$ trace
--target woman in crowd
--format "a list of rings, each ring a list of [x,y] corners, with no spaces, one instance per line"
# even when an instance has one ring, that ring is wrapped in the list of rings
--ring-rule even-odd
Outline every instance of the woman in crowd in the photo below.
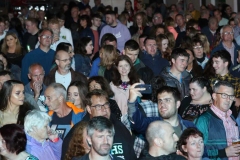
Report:
[[[88,86],[84,83],[80,81],[76,81],[71,83],[70,84],[67,90],[68,100],[74,104],[75,106],[84,110],[85,110],[85,106],[84,101],[86,96],[88,92]]]
[[[25,152],[26,145],[27,141],[25,132],[24,131],[20,126],[21,125],[13,124],[9,124],[2,126],[0,129],[0,154],[5,158],[3,159],[14,160],[38,160],[38,158],[37,158],[32,155]]]
[[[204,52],[203,48],[203,44],[201,40],[199,39],[193,38],[192,43],[193,48],[194,56],[195,57],[198,64],[204,69],[206,64],[208,61],[208,59],[205,53]]]
[[[187,49],[185,49],[188,54],[189,54],[188,65],[186,69],[186,71],[190,73],[192,76],[193,77],[197,77],[202,76],[203,72],[203,70],[201,66],[199,65],[198,65],[197,61],[196,61],[192,50],[185,48]]]
[[[21,67],[21,63],[23,56],[25,53],[16,34],[12,32],[8,32],[5,37],[2,45],[1,50],[6,56],[9,63],[16,65],[19,65],[17,66]]]
[[[72,160],[73,157],[79,157],[84,155],[90,151],[90,147],[87,143],[86,139],[87,135],[87,128],[88,122],[84,121],[81,121],[77,126],[74,131],[72,138],[69,143],[69,146],[65,156],[65,160]]]
[[[170,63],[171,59],[171,51],[168,46],[169,41],[167,36],[163,34],[159,34],[158,36],[157,34],[156,41],[158,49],[161,53],[163,58],[167,59]]]
[[[165,26],[161,24],[157,24],[159,25],[156,25],[152,31],[149,32],[151,32],[150,35],[154,36],[158,36],[160,34],[164,34],[168,32],[168,30],[166,30]]]
[[[23,36],[25,32],[21,22],[19,18],[15,18],[15,17],[11,19],[10,22],[9,32],[13,32],[16,33],[17,36],[20,41],[21,45],[23,42]]]
[[[51,120],[51,118],[47,113],[37,110],[31,110],[33,111],[29,112],[25,118],[24,123],[24,129],[26,133],[27,138],[27,142],[26,151],[31,154],[35,155],[39,160],[59,160],[61,156],[62,140],[58,137],[58,133],[55,131],[50,129],[49,124]]]
[[[147,23],[147,17],[145,13],[141,12],[137,13],[134,15],[133,24],[130,28],[131,29],[129,29],[132,36],[136,34],[139,35],[141,35],[142,34],[144,30],[150,30],[148,29],[149,27],[147,25],[148,21]]]
[[[208,110],[212,101],[211,93],[212,93],[211,87],[208,80],[206,78],[202,77],[196,77],[191,80],[189,86],[190,92],[190,96],[186,97],[183,99],[179,108],[179,113],[183,119],[189,120],[192,121]]]
[[[170,48],[170,53],[171,53],[175,46],[176,42],[174,38],[174,35],[170,32],[166,32],[165,34],[167,37],[169,41],[168,46],[169,50]]]
[[[166,27],[170,33],[171,32],[174,36],[175,41],[178,35],[177,31],[175,29],[175,22],[173,18],[169,17],[167,19],[166,17],[165,23]]]
[[[134,16],[134,11],[132,5],[132,1],[130,0],[126,0],[125,3],[124,13],[125,12],[127,12],[129,16],[129,21],[132,21]]]
[[[75,64],[81,65],[77,68],[74,70],[83,74],[88,77],[91,69],[91,60],[90,56],[92,55],[93,48],[93,44],[91,38],[89,37],[84,37],[80,39],[80,40],[74,49],[74,52],[77,54],[79,54],[79,57],[76,57],[75,60]]]
[[[108,100],[109,100],[111,112],[112,113],[116,116],[116,118],[120,120],[122,115],[118,105],[115,100],[114,100],[110,98],[114,96],[114,95],[113,91],[112,91],[108,82],[104,77],[100,76],[95,76],[91,77],[88,81],[89,92],[90,91],[91,91],[95,89],[101,89],[107,93],[109,98]]]
[[[4,82],[1,90],[0,91],[0,98],[1,96],[0,103],[0,126],[2,126],[6,124],[10,124],[12,123],[19,124],[23,125],[25,116],[28,111],[32,109],[32,107],[25,103],[24,102],[24,86],[22,82],[15,80],[9,80],[5,82]]]
[[[196,128],[188,128],[184,130],[180,137],[177,145],[177,149],[189,160],[202,160],[202,158],[204,151],[204,142],[203,138],[204,138],[202,133]]]
[[[0,52],[0,59],[3,63],[4,67],[4,70],[10,70],[10,66],[7,60],[7,58],[4,53]]]
[[[203,51],[206,55],[208,59],[210,56],[210,43],[209,43],[207,38],[205,34],[201,33],[198,33],[195,37],[194,35],[194,39],[196,36],[196,38],[201,40],[203,45]]]
[[[82,17],[81,15],[79,19],[80,19],[79,29],[78,27],[78,32],[80,35],[81,38],[81,34],[82,30],[83,30],[87,27],[91,27],[92,24],[91,21],[90,17],[87,15],[82,15]]]
[[[115,66],[113,72],[113,76],[112,81],[110,84],[110,86],[112,90],[114,93],[113,99],[116,100],[117,103],[122,113],[122,117],[123,116],[127,115],[128,108],[127,103],[129,96],[129,87],[133,84],[139,82],[143,83],[143,81],[139,79],[137,74],[134,68],[131,60],[128,56],[124,55],[120,56],[119,56],[115,62]]]

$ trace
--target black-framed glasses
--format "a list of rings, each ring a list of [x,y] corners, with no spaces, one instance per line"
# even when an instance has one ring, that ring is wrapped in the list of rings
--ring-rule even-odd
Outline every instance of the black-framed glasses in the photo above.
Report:
[[[66,63],[68,61],[70,61],[71,63],[72,59],[73,58],[68,58],[70,59],[65,59],[61,60],[59,59],[57,60],[62,61]]]
[[[225,93],[217,93],[215,94],[220,94],[223,99],[227,99],[234,100],[235,99],[235,95],[229,95]]]
[[[106,109],[108,109],[110,107],[110,103],[108,102],[106,102],[106,103],[102,105],[98,104],[90,107],[94,107],[96,110],[100,110],[104,107]]]

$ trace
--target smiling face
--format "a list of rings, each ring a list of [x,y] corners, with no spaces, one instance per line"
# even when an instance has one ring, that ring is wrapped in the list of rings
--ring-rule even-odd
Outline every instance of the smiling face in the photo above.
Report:
[[[120,61],[119,60],[118,67],[117,67],[119,74],[120,72],[121,77],[124,76],[128,76],[129,73],[131,68],[130,64],[126,61],[124,60]]]
[[[187,142],[187,144],[182,146],[183,150],[186,152],[187,152],[189,160],[191,157],[191,159],[202,158],[203,153],[204,149],[204,145],[203,138],[198,135],[193,135],[195,136],[191,136],[186,140]]]
[[[23,105],[24,101],[24,86],[21,84],[15,84],[13,87],[10,98],[9,99],[9,105],[14,106],[18,106]]]
[[[173,57],[172,60],[172,64],[175,69],[179,72],[183,72],[186,68],[188,64],[188,57],[182,56],[180,56],[176,58],[176,61]]]
[[[228,62],[226,61],[225,63],[220,57],[216,58],[214,56],[212,60],[213,62],[213,67],[215,71],[215,74],[223,75],[223,74],[227,73],[228,69],[227,66],[228,68]]]

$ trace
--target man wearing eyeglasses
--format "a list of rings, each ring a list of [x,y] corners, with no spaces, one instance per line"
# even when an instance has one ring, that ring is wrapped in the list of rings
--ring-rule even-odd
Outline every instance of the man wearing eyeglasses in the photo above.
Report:
[[[234,87],[230,82],[224,81],[218,81],[213,87],[213,92],[212,96],[213,100],[213,103],[209,109],[203,114],[195,120],[195,124],[199,130],[203,133],[204,137],[204,143],[206,148],[207,154],[210,159],[233,160],[239,160],[240,144],[232,144],[234,139],[239,139],[239,127],[238,127],[230,109],[233,102],[235,100]]]
[[[233,26],[227,25],[226,25],[222,27],[220,31],[222,41],[219,44],[219,45],[214,48],[211,53],[211,56],[213,56],[213,54],[217,51],[222,50],[226,50],[230,53],[231,57],[231,60],[232,64],[231,68],[237,65],[238,64],[237,60],[238,54],[238,50],[240,50],[240,46],[237,43],[233,42],[234,37],[233,33],[234,35],[234,31],[232,27]]]
[[[55,82],[55,83],[59,83],[61,84],[67,89],[71,82],[76,81],[80,81],[86,84],[87,84],[87,78],[82,74],[73,70],[71,67],[71,63],[72,59],[67,51],[63,50],[59,50],[57,51],[56,52],[55,58],[55,62],[57,65],[50,71],[49,75],[46,76],[44,80],[44,84],[47,86]]]
[[[215,52],[213,56],[212,57],[212,64],[215,71],[215,76],[210,79],[211,85],[212,87],[218,81],[226,81],[230,82],[233,86],[236,99],[235,100],[233,107],[231,107],[232,112],[233,110],[233,115],[236,117],[238,113],[237,110],[240,104],[240,79],[233,76],[232,75],[229,71],[231,63],[231,57],[229,53],[225,50],[221,50],[216,52]],[[236,107],[234,107],[235,104]]]
[[[114,139],[112,148],[110,152],[113,155],[126,160],[136,160],[136,156],[134,151],[133,148],[133,138],[127,128],[117,119],[115,115],[111,114],[111,110],[110,109],[111,107],[108,101],[109,97],[108,97],[107,93],[102,90],[94,90],[90,92],[89,92],[86,97],[86,109],[88,113],[84,116],[83,120],[88,121],[94,117],[101,116],[108,118],[113,123],[115,131]],[[69,143],[73,135],[75,128],[77,128],[79,123],[77,123],[69,132],[67,136],[65,138],[63,143],[62,152],[62,157],[61,159],[63,160],[69,145]]]
[[[34,63],[38,63],[42,66],[47,76],[52,66],[52,63],[54,59],[55,52],[51,49],[50,50],[50,46],[52,43],[53,34],[52,30],[48,29],[41,29],[40,31],[39,29],[38,39],[40,44],[39,47],[25,55],[23,59],[22,60],[22,67],[21,78],[22,82],[26,85],[29,81],[28,76],[28,69],[30,65]]]

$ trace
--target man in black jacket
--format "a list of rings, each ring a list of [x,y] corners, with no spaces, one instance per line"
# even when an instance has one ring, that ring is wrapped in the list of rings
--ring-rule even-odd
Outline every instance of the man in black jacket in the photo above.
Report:
[[[88,113],[83,119],[83,120],[88,121],[94,117],[98,116],[102,116],[108,118],[113,123],[115,132],[113,144],[111,151],[110,150],[111,155],[127,160],[135,160],[136,158],[135,151],[134,153],[133,147],[134,141],[130,133],[124,125],[117,119],[116,119],[115,115],[111,115],[110,108],[108,100],[108,96],[104,91],[100,90],[94,90],[86,95],[86,108],[88,112]],[[62,155],[61,159],[63,160],[66,152],[69,146],[69,143],[72,137],[73,133],[75,129],[78,125],[80,123],[77,123],[69,132],[67,136],[64,139],[62,147]]]
[[[146,138],[149,144],[149,148],[148,151],[146,150],[143,151],[141,156],[140,156],[139,160],[185,160],[185,158],[176,154],[176,148],[177,142],[179,139],[175,132],[173,128],[168,122],[162,121],[157,121],[150,123],[146,132]]]

